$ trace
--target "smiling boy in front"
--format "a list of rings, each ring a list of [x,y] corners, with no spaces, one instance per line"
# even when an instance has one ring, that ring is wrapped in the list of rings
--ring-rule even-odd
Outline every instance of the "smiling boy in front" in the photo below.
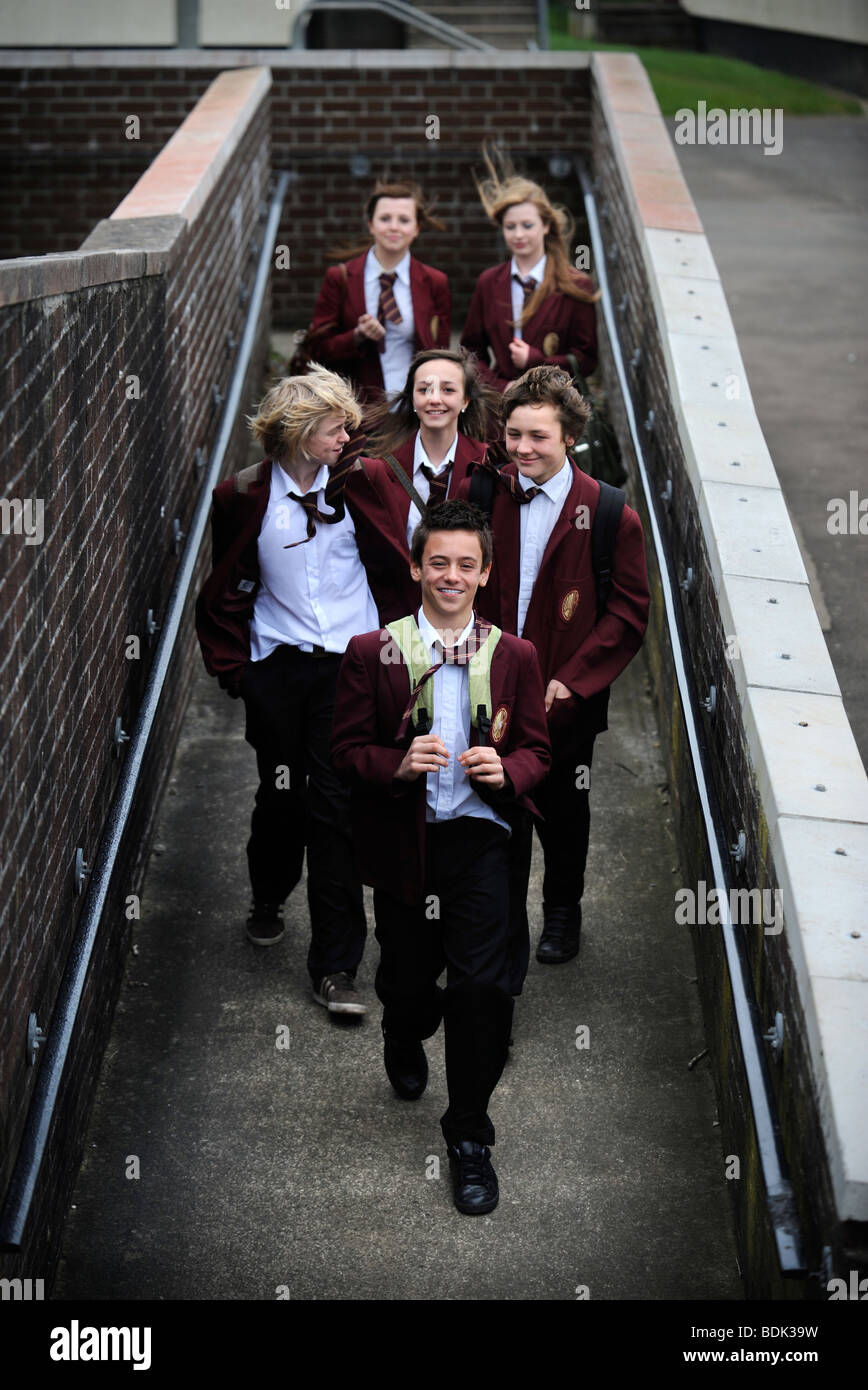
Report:
[[[549,744],[541,678],[533,646],[475,617],[476,588],[487,583],[492,559],[491,536],[484,514],[466,502],[448,501],[429,509],[412,536],[411,572],[422,587],[420,612],[350,641],[339,678],[334,719],[333,762],[353,783],[353,828],[360,874],[374,889],[376,933],[382,951],[375,986],[383,1006],[384,1062],[392,1086],[403,1099],[416,1100],[426,1088],[428,1069],[422,1042],[444,1021],[448,1108],[440,1123],[448,1146],[456,1207],[466,1214],[482,1214],[496,1207],[499,1191],[489,1152],[495,1133],[486,1109],[507,1055],[513,1003],[509,990],[508,825],[504,811],[521,804],[549,767]],[[445,964],[448,973],[445,992],[436,983]]]

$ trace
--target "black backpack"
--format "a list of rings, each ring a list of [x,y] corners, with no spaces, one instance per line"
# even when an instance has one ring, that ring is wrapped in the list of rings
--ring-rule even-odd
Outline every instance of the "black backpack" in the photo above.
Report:
[[[591,534],[592,561],[595,583],[597,620],[601,616],[606,607],[613,584],[613,573],[615,541],[626,497],[622,489],[598,479],[600,490],[599,500],[595,513]],[[497,484],[496,475],[488,469],[477,468],[472,471],[469,500],[491,517],[495,488]]]

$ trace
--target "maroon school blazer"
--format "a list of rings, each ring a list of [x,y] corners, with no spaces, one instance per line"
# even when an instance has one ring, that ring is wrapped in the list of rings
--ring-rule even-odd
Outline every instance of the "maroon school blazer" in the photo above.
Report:
[[[383,624],[418,610],[421,600],[420,588],[410,575],[406,529],[411,499],[383,458],[363,458],[361,468],[347,477],[346,495],[356,529],[356,536],[361,558],[366,570],[369,584]],[[470,464],[484,456],[487,446],[459,433],[448,494],[454,496],[467,475]],[[415,434],[397,449],[394,456],[409,479],[412,474],[415,444]]]
[[[333,720],[332,762],[351,784],[353,837],[359,874],[363,881],[408,903],[418,902],[424,891],[426,780],[424,775],[411,782],[396,781],[394,776],[414,736],[410,726],[400,740],[396,737],[411,692],[406,664],[381,659],[391,635],[380,630],[352,638],[340,667]],[[494,651],[491,663],[492,724],[490,733],[482,737],[499,751],[508,780],[502,792],[479,789],[481,797],[503,814],[516,805],[535,810],[527,794],[545,777],[551,761],[542,683],[535,651],[530,643],[503,633]]]
[[[311,328],[310,352],[313,359],[343,375],[358,387],[363,403],[381,399],[384,386],[378,345],[369,339],[357,344],[354,338],[354,331],[359,317],[366,312],[364,270],[367,252],[346,262],[346,279],[340,264],[327,269],[316,303]],[[415,324],[414,353],[432,348],[448,348],[450,341],[451,319],[451,296],[447,277],[444,273],[410,256],[410,284]]]
[[[522,636],[532,642],[538,654],[544,687],[554,678],[569,688],[578,699],[555,701],[552,709],[556,719],[582,715],[583,701],[592,701],[585,711],[592,724],[584,731],[591,734],[605,727],[606,699],[593,700],[604,693],[640,648],[647,624],[650,601],[641,524],[637,513],[625,503],[615,540],[612,587],[605,609],[598,621],[590,532],[600,493],[599,483],[568,460],[573,475],[570,490],[545,549],[529,605]],[[478,592],[479,613],[511,633],[516,631],[520,570],[520,506],[505,485],[496,484],[491,519],[494,542],[494,562],[487,586]],[[516,464],[510,462],[502,470],[504,476],[517,474]],[[470,477],[459,488],[459,496],[469,497]]]
[[[547,363],[570,371],[567,354],[575,355],[583,376],[591,375],[597,363],[595,304],[574,299],[556,290],[548,296],[522,330],[524,340],[531,348],[526,368],[519,369],[513,366],[508,347],[514,335],[511,289],[511,260],[484,271],[477,282],[461,341],[462,345],[476,354],[480,362],[482,375],[488,383],[500,391],[532,367]],[[574,271],[577,286],[592,293],[595,287],[588,276]],[[493,370],[487,366],[489,345],[493,350],[495,361]]]

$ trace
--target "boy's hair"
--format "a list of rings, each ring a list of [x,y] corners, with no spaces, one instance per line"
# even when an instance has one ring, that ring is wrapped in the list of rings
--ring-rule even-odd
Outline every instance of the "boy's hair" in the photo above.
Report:
[[[511,414],[517,407],[551,405],[556,409],[564,437],[571,436],[578,442],[591,415],[591,406],[574,386],[571,376],[558,367],[547,365],[540,365],[529,370],[505,389],[503,396],[503,421],[505,429]]]
[[[487,515],[474,504],[458,499],[449,499],[426,509],[420,521],[413,532],[410,545],[410,556],[414,564],[421,565],[426,543],[432,533],[438,531],[466,531],[479,535],[482,553],[482,569],[487,568],[491,563],[493,555],[492,533]]]
[[[317,364],[313,364],[307,375],[284,378],[268,391],[258,408],[256,415],[247,418],[253,437],[262,446],[265,456],[278,462],[287,462],[304,449],[310,437],[327,417],[336,413],[343,414],[346,427],[351,431],[361,424],[362,413],[352,387],[340,376]]]

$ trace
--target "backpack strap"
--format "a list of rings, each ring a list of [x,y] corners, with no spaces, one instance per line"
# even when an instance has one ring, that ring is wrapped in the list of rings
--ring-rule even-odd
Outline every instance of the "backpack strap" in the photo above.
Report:
[[[491,664],[494,651],[502,635],[502,630],[493,624],[487,636],[470,661],[468,667],[468,692],[470,705],[471,727],[476,730],[478,745],[485,745],[492,728],[493,708],[491,692]]]
[[[592,564],[594,573],[596,597],[596,616],[598,621],[605,609],[613,586],[613,576],[615,541],[626,497],[624,490],[599,480],[600,494],[591,531]]]
[[[265,477],[265,470],[270,467],[270,460],[266,459],[255,464],[247,466],[234,476],[234,490],[236,494],[246,495],[252,485],[263,481]]]
[[[386,454],[384,458],[390,469],[420,513],[424,515],[426,508],[426,504],[408,476],[393,454]]]
[[[492,727],[491,660],[503,631],[496,626],[489,624],[489,630],[467,665],[471,729],[476,730],[477,743],[484,743]],[[381,631],[390,640],[381,652],[381,660],[386,664],[400,663],[406,666],[411,693],[431,666],[430,652],[420,633],[415,617],[410,615],[386,625]],[[420,690],[411,720],[411,727],[415,733],[427,733],[433,725],[433,681],[429,680]],[[403,734],[405,727],[403,722],[399,730],[399,737]]]

